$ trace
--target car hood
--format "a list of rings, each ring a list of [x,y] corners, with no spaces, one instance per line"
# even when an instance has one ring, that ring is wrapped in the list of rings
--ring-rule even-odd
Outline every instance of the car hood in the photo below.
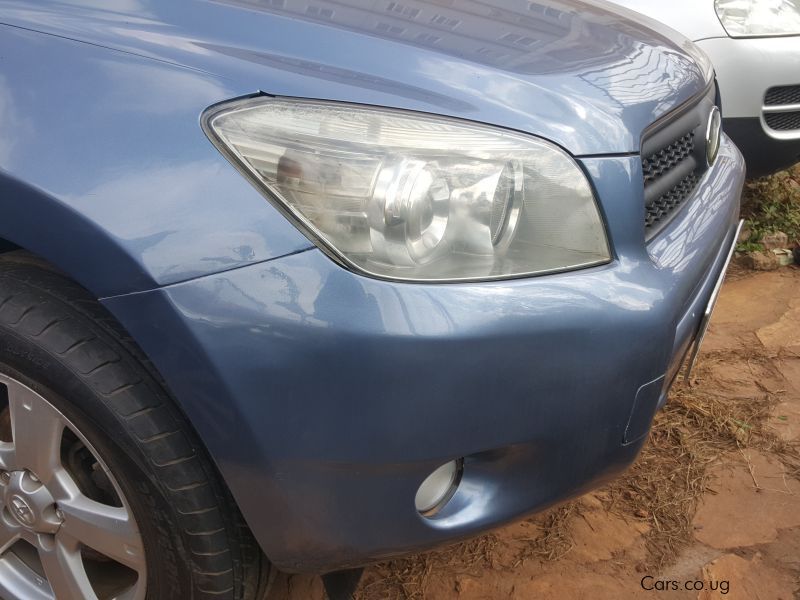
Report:
[[[685,51],[692,44],[668,30],[660,31],[609,9],[606,3],[496,0],[451,2],[406,0],[365,2],[356,0],[229,0],[172,3],[155,0],[77,0],[73,2],[2,2],[1,21],[181,65],[238,82],[243,92],[337,100],[416,110],[474,120],[519,130],[551,140],[578,156],[638,152],[642,131],[656,119],[704,89],[710,74]]]

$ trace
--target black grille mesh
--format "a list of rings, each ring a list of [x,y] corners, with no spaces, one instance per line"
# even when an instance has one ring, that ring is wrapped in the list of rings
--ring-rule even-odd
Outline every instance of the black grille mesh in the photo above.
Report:
[[[647,157],[643,158],[642,163],[645,186],[661,177],[672,170],[681,162],[691,155],[694,149],[694,132],[689,132],[654,154]]]
[[[764,117],[768,126],[772,129],[782,131],[800,129],[800,111],[795,111],[793,112],[771,113],[766,113]]]
[[[708,168],[706,157],[706,136],[709,120],[714,113],[716,86],[709,85],[705,92],[688,101],[647,128],[642,136],[641,151],[644,191],[644,226],[645,240],[649,241],[659,234],[684,205],[691,201],[698,185]]]
[[[651,229],[671,213],[682,205],[691,194],[699,181],[699,178],[694,172],[684,178],[676,185],[646,208],[645,221],[646,230]]]
[[[800,104],[800,85],[794,85],[792,86],[783,86],[770,88],[765,95],[765,105],[770,106],[781,105]]]

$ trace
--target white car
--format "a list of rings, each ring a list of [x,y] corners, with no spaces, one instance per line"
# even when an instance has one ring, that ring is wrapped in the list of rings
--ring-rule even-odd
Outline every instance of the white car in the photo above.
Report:
[[[663,23],[692,40],[710,56],[715,68],[721,97],[725,131],[739,147],[746,158],[748,177],[765,175],[800,162],[800,0],[673,0],[666,2],[651,0],[611,0],[614,4],[628,8]]]

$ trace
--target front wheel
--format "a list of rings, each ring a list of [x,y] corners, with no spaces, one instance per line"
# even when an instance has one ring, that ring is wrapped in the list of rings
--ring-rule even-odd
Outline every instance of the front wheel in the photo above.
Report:
[[[152,367],[101,306],[70,280],[24,255],[0,257],[0,594],[2,598],[26,600],[157,600],[199,598],[238,600],[254,596],[266,571],[260,554],[197,437],[165,391]]]
[[[23,598],[91,598],[105,593],[134,600],[144,600],[147,587],[147,569],[144,546],[139,526],[129,503],[112,472],[83,433],[43,396],[8,374],[0,374],[0,399],[6,412],[0,447],[0,490],[2,509],[0,516],[0,546],[4,552],[0,572],[0,587],[6,592],[2,597]]]

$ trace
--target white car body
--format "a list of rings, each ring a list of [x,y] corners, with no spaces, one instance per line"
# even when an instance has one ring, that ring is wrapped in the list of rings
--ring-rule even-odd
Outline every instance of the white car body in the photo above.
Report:
[[[610,0],[613,4],[630,9],[669,26],[695,42],[713,61],[721,96],[725,131],[741,149],[747,161],[748,176],[760,176],[779,170],[800,161],[800,35],[736,38],[729,36],[716,14],[713,0],[673,0],[669,2],[657,2],[653,0]]]

